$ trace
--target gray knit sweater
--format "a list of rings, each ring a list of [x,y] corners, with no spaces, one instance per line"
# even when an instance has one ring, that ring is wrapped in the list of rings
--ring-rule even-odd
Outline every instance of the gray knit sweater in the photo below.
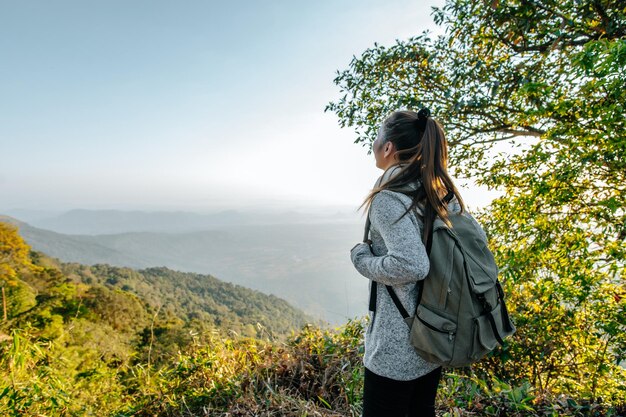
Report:
[[[384,285],[392,285],[398,297],[408,312],[414,312],[416,307],[417,287],[416,283],[427,276],[429,269],[429,260],[421,237],[423,224],[420,218],[412,211],[394,224],[396,220],[404,213],[411,203],[411,198],[401,193],[387,190],[383,190],[374,197],[369,212],[371,222],[370,235],[372,249],[365,243],[358,244],[351,249],[352,262],[360,274],[383,285],[377,285],[377,299],[376,312],[370,315],[370,323],[365,333],[365,352],[363,362],[365,367],[378,375],[397,380],[411,380],[426,374],[440,366],[425,360],[419,356],[409,342],[409,329],[386,289]],[[395,175],[395,166],[378,179],[376,185]],[[461,209],[454,199],[450,206],[450,210],[455,212]]]

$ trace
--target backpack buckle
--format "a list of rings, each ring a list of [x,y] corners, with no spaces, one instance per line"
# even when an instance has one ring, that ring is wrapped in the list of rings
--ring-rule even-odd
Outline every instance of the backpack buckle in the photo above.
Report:
[[[485,296],[483,295],[485,294],[477,294],[477,297],[478,299],[481,303],[483,308],[483,312],[490,312],[494,309],[493,308],[489,302],[487,301]]]

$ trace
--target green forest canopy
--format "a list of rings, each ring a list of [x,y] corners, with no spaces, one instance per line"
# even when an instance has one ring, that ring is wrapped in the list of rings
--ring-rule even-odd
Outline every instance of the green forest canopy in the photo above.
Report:
[[[227,336],[232,338],[251,337],[262,339],[284,340],[293,332],[315,321],[280,298],[219,280],[209,275],[174,271],[162,266],[139,270],[102,264],[88,265],[60,262],[30,248],[19,235],[16,226],[0,221],[0,285],[3,289],[2,304],[6,306],[7,317],[0,322],[0,329],[8,333],[13,328],[37,328],[37,338],[44,341],[58,339],[67,344],[85,345],[94,333],[111,336],[101,338],[101,356],[126,363],[141,360],[149,345],[159,363],[170,362],[178,350],[197,339],[202,340],[207,334]]]
[[[8,290],[8,320],[0,323],[0,414],[13,416],[32,415],[69,416],[98,415],[122,416],[257,415],[301,416],[313,414],[323,416],[359,416],[361,410],[363,382],[363,333],[367,321],[350,321],[336,332],[306,325],[286,341],[241,337],[221,327],[212,326],[218,319],[231,330],[243,325],[242,332],[258,310],[240,301],[258,298],[247,290],[221,283],[208,276],[179,273],[161,267],[138,271],[101,265],[62,264],[28,248],[14,229],[0,221],[0,253],[3,263],[13,272]],[[437,408],[440,415],[541,416],[621,415],[624,408],[623,397],[610,396],[590,401],[577,391],[568,395],[546,395],[523,380],[518,384],[499,379],[491,373],[483,375],[476,369],[447,370],[438,393]],[[289,314],[278,321],[276,307],[282,312],[286,307],[281,301],[267,296],[268,306],[260,296],[260,305],[274,325],[289,324]],[[212,309],[219,310],[212,319]],[[494,362],[482,364],[488,368]]]
[[[221,281],[209,275],[174,271],[162,266],[137,270],[101,264],[88,266],[76,263],[64,263],[32,250],[24,241],[13,224],[0,221],[0,282],[3,316],[0,322],[0,415],[136,415],[148,408],[160,409],[188,406],[179,394],[179,386],[188,391],[184,395],[204,406],[212,397],[219,404],[222,397],[229,398],[229,390],[219,384],[234,384],[246,377],[248,362],[260,356],[251,349],[268,347],[268,354],[307,324],[316,322],[280,298]],[[169,402],[163,400],[163,391],[168,391]],[[127,414],[119,411],[133,409]]]

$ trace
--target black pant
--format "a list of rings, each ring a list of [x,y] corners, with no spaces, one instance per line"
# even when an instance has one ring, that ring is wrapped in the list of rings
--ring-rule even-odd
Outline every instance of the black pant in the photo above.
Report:
[[[441,366],[428,374],[414,380],[406,381],[399,381],[380,376],[365,368],[363,400],[363,412],[362,417],[435,417],[435,398],[442,371]]]

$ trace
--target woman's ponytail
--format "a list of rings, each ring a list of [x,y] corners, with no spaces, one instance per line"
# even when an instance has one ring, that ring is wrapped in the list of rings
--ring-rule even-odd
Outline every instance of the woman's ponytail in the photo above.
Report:
[[[431,118],[428,109],[423,109],[417,113],[410,111],[401,111],[395,112],[387,118],[383,124],[386,133],[385,141],[390,141],[395,144],[400,161],[405,163],[399,173],[390,180],[372,190],[364,204],[370,205],[375,194],[384,189],[394,190],[402,190],[409,183],[421,180],[422,187],[412,192],[404,192],[413,198],[413,202],[405,214],[422,202],[425,207],[425,233],[429,233],[436,215],[451,226],[448,216],[448,202],[455,196],[463,212],[465,207],[460,195],[447,171],[448,165],[448,156],[447,141],[442,127],[436,120]]]
[[[429,232],[435,215],[451,226],[448,217],[448,203],[452,196],[456,197],[463,212],[464,205],[460,195],[447,171],[448,165],[448,159],[447,142],[442,128],[436,120],[429,118],[427,121],[419,152],[421,163],[420,169],[422,182],[427,202],[426,231]]]

